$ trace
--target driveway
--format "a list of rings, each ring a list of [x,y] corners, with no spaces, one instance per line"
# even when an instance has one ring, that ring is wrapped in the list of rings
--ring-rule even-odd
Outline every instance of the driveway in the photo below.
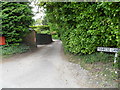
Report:
[[[89,72],[85,70],[78,65],[71,63],[66,60],[68,58],[64,57],[64,56],[62,48],[62,42],[58,40],[48,45],[38,45],[38,47],[36,51],[28,53],[20,54],[22,55],[17,55],[8,59],[3,61],[2,66],[2,87],[5,88],[92,88],[97,87],[96,84],[91,83],[91,78]]]

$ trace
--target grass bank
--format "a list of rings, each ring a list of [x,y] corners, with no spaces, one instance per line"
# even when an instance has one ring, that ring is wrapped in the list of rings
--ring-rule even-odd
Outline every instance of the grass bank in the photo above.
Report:
[[[119,66],[120,57],[117,58],[117,62],[118,61],[115,65],[113,62],[114,62],[114,54],[112,53],[105,53],[101,52],[97,52],[89,55],[74,55],[76,56],[66,53],[68,54],[66,54],[68,58],[69,56],[69,61],[73,63],[79,64],[82,67],[90,72],[93,76],[96,81],[96,83],[101,84],[102,87],[118,87],[119,82],[120,84],[120,79],[118,77],[119,73],[118,64]]]

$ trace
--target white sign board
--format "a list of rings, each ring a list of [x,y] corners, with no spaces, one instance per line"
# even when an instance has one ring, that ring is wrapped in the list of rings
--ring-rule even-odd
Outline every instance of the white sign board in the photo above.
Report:
[[[110,52],[114,52],[115,53],[119,51],[120,51],[120,48],[114,48],[102,47],[97,47],[97,51]]]
[[[118,55],[117,54],[118,51],[119,53],[120,49],[120,48],[114,48],[102,47],[97,47],[97,51],[108,52],[114,52],[115,54],[114,63],[116,63],[116,59]]]

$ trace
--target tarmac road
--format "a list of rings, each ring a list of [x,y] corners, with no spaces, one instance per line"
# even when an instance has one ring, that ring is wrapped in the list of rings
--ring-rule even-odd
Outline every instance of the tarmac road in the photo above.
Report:
[[[63,54],[62,46],[62,42],[58,40],[48,45],[38,45],[38,49],[35,51],[31,53],[27,53],[15,56],[4,61],[3,60],[2,67],[2,87],[5,88],[85,88],[96,87],[95,85],[91,85],[89,81],[89,72],[81,68],[79,65],[73,64],[67,61]]]

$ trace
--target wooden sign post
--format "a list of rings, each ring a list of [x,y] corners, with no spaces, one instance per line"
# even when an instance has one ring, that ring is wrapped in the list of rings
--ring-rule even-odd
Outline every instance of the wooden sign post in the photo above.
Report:
[[[114,52],[115,53],[114,62],[115,64],[117,62],[116,59],[118,55],[118,53],[120,50],[120,48],[114,48],[102,47],[97,47],[97,51],[106,52]]]

